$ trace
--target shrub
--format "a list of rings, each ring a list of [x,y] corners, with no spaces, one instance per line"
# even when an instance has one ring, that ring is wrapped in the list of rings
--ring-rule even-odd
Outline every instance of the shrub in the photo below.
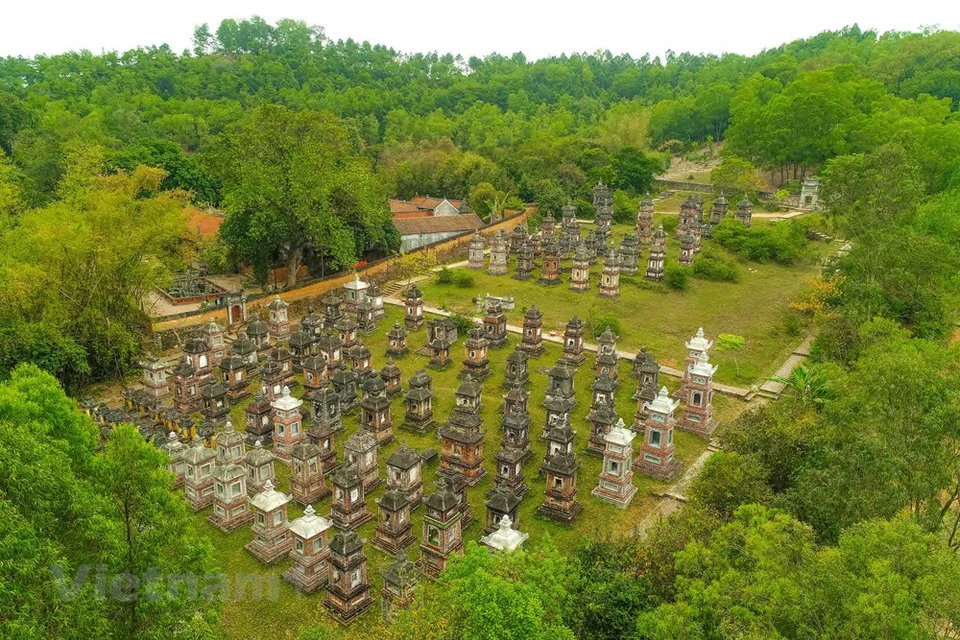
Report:
[[[705,249],[695,260],[693,267],[693,275],[702,279],[721,282],[737,282],[739,279],[739,270],[736,263],[714,252],[709,252]]]
[[[669,265],[665,268],[664,279],[665,284],[670,288],[676,290],[685,290],[689,283],[690,273],[687,268],[677,265]]]
[[[459,270],[454,272],[452,277],[453,283],[456,286],[460,288],[470,288],[474,286],[475,282],[473,274],[463,270]]]
[[[746,228],[738,220],[728,219],[720,222],[713,230],[713,238],[722,246],[728,250],[738,254],[751,261],[763,263],[774,261],[780,264],[789,265],[802,258],[807,242],[804,226],[787,222],[772,225]]]
[[[602,316],[591,322],[593,329],[594,337],[598,338],[605,330],[609,329],[616,335],[621,335],[621,327],[618,317],[608,315],[606,316]]]
[[[722,333],[717,336],[717,351],[734,351],[742,349],[745,344],[745,338],[742,336],[731,334]]]
[[[667,235],[673,234],[676,230],[679,224],[679,217],[675,216],[670,216],[662,218],[660,221]]]
[[[465,337],[470,330],[477,324],[473,319],[458,313],[452,313],[449,317],[457,327],[459,337]]]
[[[436,274],[436,280],[438,284],[444,285],[448,285],[453,283],[454,274],[448,269],[446,267],[442,267]]]

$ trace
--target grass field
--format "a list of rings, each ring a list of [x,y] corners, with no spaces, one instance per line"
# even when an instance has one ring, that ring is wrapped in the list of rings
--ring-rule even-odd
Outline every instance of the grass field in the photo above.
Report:
[[[743,336],[746,342],[741,350],[725,352],[715,348],[711,353],[711,362],[718,364],[717,381],[744,386],[762,383],[766,376],[772,375],[803,336],[785,322],[788,306],[818,270],[819,260],[831,250],[830,245],[810,244],[811,256],[809,262],[789,267],[774,264],[740,263],[740,281],[735,283],[715,282],[692,278],[686,291],[671,291],[665,285],[646,282],[642,275],[649,252],[645,249],[641,257],[639,275],[623,279],[620,298],[612,300],[599,297],[597,286],[602,265],[600,260],[591,270],[591,291],[580,293],[569,290],[570,260],[563,262],[562,284],[550,287],[538,284],[539,269],[534,270],[534,279],[523,282],[513,280],[514,257],[507,276],[493,276],[474,271],[475,285],[468,288],[438,284],[435,277],[420,284],[426,303],[442,309],[473,315],[476,309],[471,299],[480,294],[515,296],[516,308],[507,314],[509,323],[520,325],[526,309],[534,303],[544,314],[544,332],[561,331],[574,312],[589,324],[604,316],[617,316],[622,328],[618,348],[633,351],[645,346],[654,353],[660,363],[681,368],[685,352],[684,344],[701,326],[711,340],[721,333]],[[671,236],[668,240],[667,260],[675,262],[679,253],[678,241]],[[613,228],[617,239],[633,229],[618,225]],[[710,240],[704,239],[704,246],[726,253]]]
[[[545,448],[539,441],[546,415],[541,407],[547,383],[546,372],[560,356],[560,346],[549,344],[544,355],[530,361],[530,398],[532,457],[524,467],[526,481],[531,489],[520,505],[520,528],[531,535],[527,543],[534,546],[549,535],[562,550],[570,551],[581,538],[629,533],[648,514],[656,499],[651,493],[667,486],[638,474],[633,479],[639,490],[629,508],[621,510],[594,499],[589,493],[596,485],[602,461],[583,454],[589,435],[589,425],[585,419],[589,409],[592,357],[579,369],[575,379],[578,403],[573,415],[573,425],[576,430],[576,452],[581,462],[578,483],[582,512],[572,526],[566,527],[540,517],[535,512],[544,497],[544,483],[537,473]],[[367,544],[368,571],[376,604],[346,631],[328,617],[322,605],[324,595],[321,591],[305,598],[278,576],[290,566],[286,560],[267,568],[242,548],[253,535],[246,526],[226,535],[205,522],[209,508],[195,516],[196,527],[213,541],[220,564],[228,574],[260,574],[279,582],[279,598],[254,601],[225,601],[222,621],[229,638],[294,638],[302,627],[322,627],[326,638],[360,637],[380,616],[379,591],[383,584],[378,572],[393,559]],[[485,521],[484,495],[493,486],[494,454],[499,447],[499,414],[506,359],[519,338],[511,334],[509,346],[489,353],[493,374],[484,383],[482,415],[486,431],[485,448],[486,477],[467,492],[473,521],[464,531],[464,541],[479,541]],[[436,420],[445,420],[452,410],[462,355],[462,339],[452,352],[455,363],[443,372],[433,372]],[[404,411],[402,396],[397,396],[391,406],[397,439],[379,452],[381,476],[385,478],[385,459],[403,442],[421,450],[428,447],[440,449],[435,434],[415,435],[399,429]],[[619,415],[630,425],[636,406],[631,399],[636,387],[626,362],[621,362],[616,404]],[[386,331],[403,316],[399,308],[387,308],[388,319],[381,322],[375,335],[363,339],[374,353],[374,366],[379,369],[385,363]],[[425,367],[427,359],[412,352],[426,343],[426,329],[410,334],[408,341],[412,353],[397,363],[403,371],[403,385],[417,369]],[[676,432],[677,456],[687,466],[705,450],[706,442],[690,434]],[[744,404],[718,393],[715,397],[715,409],[721,424],[741,412]],[[360,428],[356,414],[345,418],[346,433],[337,439],[338,457],[342,459],[342,442]],[[425,492],[433,492],[438,463],[434,461],[425,468]],[[276,465],[282,491],[288,490],[288,470],[280,461]],[[376,502],[385,489],[383,485],[366,498],[369,511],[376,514]],[[375,520],[359,528],[360,536],[369,541],[374,537]],[[414,514],[414,531],[419,545],[422,508]],[[234,424],[243,424],[243,405],[232,407]],[[330,497],[314,506],[319,514],[330,514]],[[408,557],[419,558],[418,546],[408,547]],[[300,517],[300,509],[290,508],[290,518]],[[664,377],[667,387],[675,387],[677,381]]]

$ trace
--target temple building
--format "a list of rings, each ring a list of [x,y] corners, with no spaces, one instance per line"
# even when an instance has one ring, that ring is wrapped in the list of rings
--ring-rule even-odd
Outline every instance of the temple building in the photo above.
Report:
[[[183,454],[184,472],[184,496],[190,503],[194,511],[199,511],[211,504],[214,499],[214,479],[212,475],[215,463],[216,454],[212,449],[205,447],[201,441],[197,440],[194,444],[186,449]]]
[[[745,197],[738,202],[735,215],[736,219],[743,223],[744,226],[748,228],[751,227],[752,221],[752,205],[749,199]]]
[[[692,266],[694,262],[695,246],[695,238],[690,231],[685,231],[680,237],[680,245],[679,264],[683,266]]]
[[[406,495],[411,511],[416,510],[422,502],[423,496],[423,455],[411,448],[405,443],[401,443],[400,447],[387,458],[387,488],[401,491]]]
[[[484,504],[487,510],[486,519],[486,525],[484,528],[484,534],[491,534],[499,528],[499,523],[505,516],[509,519],[515,528],[519,528],[518,513],[518,509],[521,499],[509,491],[501,488],[493,488]]]
[[[227,533],[250,522],[255,514],[248,510],[248,498],[246,484],[246,473],[243,466],[225,458],[215,466],[212,473],[214,481],[214,488],[213,511],[207,520],[221,531]]]
[[[332,525],[329,519],[317,515],[312,505],[307,505],[303,516],[290,522],[289,530],[293,540],[293,546],[289,554],[292,566],[282,574],[283,578],[294,586],[299,592],[309,595],[327,584],[329,575],[329,559],[331,554],[327,540],[328,533]]]
[[[620,270],[619,261],[615,253],[611,248],[604,262],[600,280],[599,296],[609,298],[616,298],[620,296]]]
[[[531,280],[534,266],[534,250],[529,240],[525,236],[517,250],[517,260],[516,269],[513,278],[520,281]]]
[[[454,554],[462,554],[463,548],[461,525],[462,514],[459,505],[460,499],[449,487],[447,482],[442,478],[437,481],[437,490],[424,499],[425,509],[422,526],[421,565],[425,574],[434,579],[447,567],[450,557]]]
[[[550,285],[555,285],[560,283],[560,275],[561,271],[560,260],[560,248],[553,239],[552,235],[545,237],[543,244],[543,254],[540,279],[537,281],[541,284]]]
[[[289,304],[276,295],[274,299],[267,306],[269,314],[268,326],[271,338],[275,341],[283,340],[289,336],[291,330],[288,315]]]
[[[509,255],[508,244],[504,233],[502,230],[494,236],[490,253],[490,261],[487,270],[487,274],[497,276],[506,275],[508,271],[508,259]]]
[[[388,555],[393,555],[414,543],[415,538],[412,532],[413,524],[411,518],[411,506],[405,493],[397,489],[387,489],[378,501],[379,515],[373,545]]]
[[[518,344],[514,351],[507,358],[507,369],[504,380],[503,387],[512,388],[517,386],[524,387],[529,384],[528,361],[529,357],[526,351]]]
[[[615,402],[614,393],[618,384],[607,376],[601,375],[595,379],[593,386],[593,401],[587,419],[591,426],[591,432],[586,451],[589,455],[602,456],[606,446],[606,438],[617,419],[615,411]]]
[[[584,353],[584,335],[585,325],[576,314],[565,326],[562,358],[570,367],[577,368],[585,361],[586,357]]]
[[[633,469],[646,475],[662,481],[670,480],[682,466],[674,457],[675,446],[673,434],[675,425],[674,412],[679,403],[669,397],[666,387],[662,387],[656,399],[648,405],[649,416],[644,425],[644,439],[639,456],[634,460]]]
[[[496,349],[501,347],[506,344],[508,340],[507,333],[507,319],[503,309],[502,302],[497,298],[488,297],[486,304],[486,314],[483,321],[485,335],[490,347]]]
[[[526,230],[523,225],[518,223],[513,228],[509,238],[509,252],[512,254],[516,254],[519,250],[523,242],[527,239],[528,235]]]
[[[385,353],[390,357],[400,359],[409,353],[409,349],[407,345],[407,330],[398,321],[387,334],[388,346]]]
[[[707,353],[714,344],[714,342],[705,338],[705,334],[701,326],[692,338],[684,344],[688,352],[685,358],[683,377],[679,389],[673,396],[676,399],[682,399],[686,397],[686,389],[690,374],[690,367],[698,362],[702,353]]]
[[[323,314],[317,312],[312,305],[307,307],[307,314],[300,319],[300,328],[304,330],[311,335],[315,339],[324,334],[325,318]]]
[[[548,371],[548,386],[543,406],[546,410],[547,427],[555,426],[561,422],[565,415],[568,419],[570,413],[576,404],[574,384],[575,371],[567,366],[564,360],[559,360],[555,366]]]
[[[528,412],[528,405],[529,393],[525,390],[524,386],[515,384],[503,397],[504,401],[498,409],[501,414],[504,415],[512,411],[515,406],[520,408],[523,412]]]
[[[439,369],[443,369],[451,364],[450,350],[452,346],[458,339],[456,324],[447,317],[427,321],[428,333],[427,348],[432,354],[427,366]]]
[[[571,523],[581,511],[581,505],[577,500],[577,479],[579,463],[574,454],[556,454],[545,462],[543,466],[546,478],[546,489],[544,501],[538,508],[538,512],[545,517],[564,523]]]
[[[288,387],[284,387],[281,397],[277,398],[272,404],[273,412],[272,420],[274,428],[273,433],[274,453],[276,457],[288,462],[291,460],[291,448],[303,439],[302,417],[300,411],[303,401],[291,395]]]
[[[330,388],[322,388],[312,396],[312,414],[311,425],[307,432],[308,439],[319,448],[321,469],[324,474],[329,474],[337,467],[335,440],[335,432],[342,430],[342,418],[340,412],[339,398]]]
[[[303,360],[302,365],[304,384],[304,398],[308,398],[321,388],[326,387],[329,383],[329,372],[326,361],[321,355],[310,355]]]
[[[590,493],[595,497],[620,508],[626,508],[632,500],[637,490],[632,482],[633,474],[633,456],[632,441],[637,435],[624,427],[624,423],[621,419],[610,431],[606,437],[606,446],[603,453],[603,465],[599,478],[598,486]]]
[[[666,234],[661,223],[653,235],[651,249],[645,274],[645,278],[649,280],[659,281],[663,279],[664,274],[665,258]]]
[[[256,317],[249,322],[246,328],[246,333],[248,337],[254,344],[259,357],[269,350],[271,346],[269,325],[260,318]]]
[[[517,498],[521,498],[530,490],[525,483],[523,464],[528,457],[532,455],[529,445],[529,431],[530,417],[517,407],[503,417],[503,432],[500,449],[495,453],[496,466],[495,487],[501,489],[512,492]]]
[[[595,376],[606,376],[615,382],[618,377],[618,357],[616,344],[617,336],[608,328],[602,332],[598,339],[598,348],[594,368]]]
[[[353,531],[338,531],[334,536],[329,546],[331,554],[329,560],[330,567],[329,580],[326,587],[328,593],[323,605],[341,624],[348,624],[374,604],[370,592],[367,571],[367,560],[363,550],[363,540]]]
[[[377,320],[379,319],[374,305],[372,299],[366,298],[357,304],[357,330],[364,335],[369,335],[375,332],[377,328]]]
[[[636,275],[639,270],[638,263],[640,255],[640,251],[637,236],[633,234],[626,234],[622,239],[618,254],[618,261],[621,275]]]
[[[287,517],[287,506],[290,501],[290,497],[276,490],[270,480],[265,483],[263,491],[255,495],[250,501],[256,518],[251,528],[255,538],[244,547],[264,564],[271,564],[288,555],[293,543],[289,530],[290,524]]]
[[[544,456],[544,460],[539,470],[541,475],[545,475],[546,471],[546,465],[555,457],[561,455],[573,455],[574,440],[576,433],[570,425],[569,417],[567,416],[561,420],[558,424],[552,426],[548,425],[545,429],[542,438],[546,444],[546,451]]]
[[[338,334],[333,329],[328,327],[323,335],[316,339],[315,346],[318,354],[323,358],[327,365],[328,371],[328,375],[342,362],[343,356],[343,344]]]
[[[201,388],[200,392],[202,407],[200,411],[206,421],[210,423],[214,428],[221,428],[225,426],[230,414],[229,405],[227,401],[227,390],[225,386],[218,382],[205,385]]]
[[[302,505],[308,505],[323,499],[331,493],[330,489],[326,487],[320,455],[321,451],[317,445],[309,442],[300,442],[291,448],[292,467],[289,483],[292,500]]]
[[[335,368],[331,374],[331,381],[334,392],[340,397],[340,403],[341,413],[345,414],[349,414],[356,410],[359,405],[358,400],[358,394],[359,374],[354,370],[349,368],[344,361],[341,361],[338,367]]]
[[[147,394],[153,397],[158,398],[168,395],[170,391],[170,386],[167,378],[168,374],[167,366],[154,356],[149,356],[140,362],[143,372],[143,387]]]
[[[366,508],[365,500],[366,496],[363,480],[356,467],[352,462],[348,461],[338,467],[331,477],[331,482],[333,486],[333,498],[331,508],[331,521],[338,530],[352,530],[371,520],[373,516]]]
[[[404,326],[409,331],[416,331],[423,327],[424,323],[424,305],[422,293],[419,289],[416,284],[412,284],[406,289],[405,300],[405,309]]]
[[[434,424],[432,402],[433,393],[432,388],[432,378],[421,368],[409,379],[409,391],[405,394],[406,408],[403,429],[417,433],[426,433],[431,430]]]
[[[402,370],[397,366],[392,358],[388,358],[387,362],[381,370],[379,374],[385,385],[385,392],[388,397],[392,397],[402,393]]]
[[[183,486],[184,480],[185,466],[183,460],[183,455],[187,447],[180,439],[175,431],[170,431],[163,447],[169,458],[167,467],[169,472],[175,477],[171,487],[176,488]]]
[[[358,340],[354,346],[346,350],[346,358],[351,368],[358,374],[360,381],[363,381],[375,374],[372,364],[372,351],[364,344],[362,340]]]
[[[529,534],[518,531],[515,527],[509,516],[503,516],[499,522],[496,530],[486,535],[481,537],[481,543],[490,548],[496,551],[508,553],[512,552],[521,547],[523,543],[528,538]]]
[[[707,351],[701,351],[696,363],[687,366],[687,371],[685,389],[686,393],[684,409],[676,427],[681,430],[691,432],[708,439],[713,433],[717,425],[713,415],[712,403],[713,393],[713,377],[718,367],[710,365]]]
[[[247,486],[248,494],[255,495],[264,490],[267,481],[276,482],[274,463],[275,458],[272,452],[264,447],[261,441],[257,440],[245,457],[245,466],[247,473]]]
[[[242,358],[236,355],[227,355],[221,361],[218,366],[220,374],[221,383],[226,386],[227,392],[227,399],[230,404],[235,404],[250,395],[248,391],[248,373],[247,368]]]
[[[484,432],[479,414],[481,386],[468,375],[456,391],[456,405],[448,422],[438,429],[441,442],[440,473],[446,475],[458,473],[463,475],[468,485],[472,486],[479,482],[486,473],[483,463],[484,457]]]
[[[573,264],[571,270],[571,278],[569,288],[574,291],[581,292],[589,290],[590,286],[589,279],[590,255],[587,247],[585,243],[581,243],[577,249],[573,260]]]
[[[543,343],[543,314],[537,308],[534,303],[524,315],[522,336],[518,348],[521,349],[531,356],[536,357],[542,354],[545,350]]]
[[[360,404],[360,429],[370,434],[375,438],[378,447],[386,445],[393,441],[394,437],[390,406],[390,401],[385,392],[386,384],[380,377],[375,375],[368,378],[363,382],[364,397]]]
[[[351,347],[356,343],[358,336],[358,324],[352,318],[343,315],[333,326],[340,340],[344,349]]]
[[[463,368],[459,375],[460,379],[469,376],[481,382],[491,375],[490,364],[487,354],[488,343],[483,329],[480,325],[476,325],[468,331],[468,336],[464,343],[464,353]]]
[[[228,349],[228,354],[240,357],[246,367],[248,378],[258,375],[258,353],[256,344],[248,335],[245,331],[241,331],[238,335],[236,340],[232,343]]]
[[[468,250],[468,268],[474,270],[483,270],[485,267],[485,259],[484,254],[485,242],[483,237],[480,233],[478,228],[474,233],[469,243]]]
[[[359,274],[355,272],[353,280],[346,283],[343,287],[345,294],[343,305],[345,312],[349,314],[355,314],[360,303],[368,298],[369,283],[360,280]]]
[[[421,571],[417,563],[407,559],[406,554],[401,549],[396,556],[396,560],[380,572],[384,582],[384,586],[381,592],[384,619],[388,621],[392,620],[394,609],[407,607],[413,602],[416,589],[420,581]]]
[[[284,386],[288,386],[292,389],[298,387],[298,382],[296,381],[292,358],[292,355],[288,349],[282,345],[276,344],[271,349],[268,357],[280,365],[280,373],[282,380]]]
[[[719,196],[713,200],[710,211],[709,222],[710,227],[714,227],[726,218],[728,210],[728,202],[722,192]]]
[[[354,464],[357,472],[363,480],[364,488],[368,493],[380,485],[383,480],[379,477],[378,460],[378,449],[376,440],[371,434],[364,430],[360,430],[345,441],[344,448],[345,460]]]
[[[288,349],[291,355],[292,364],[294,371],[301,371],[304,359],[311,355],[316,338],[310,330],[301,327],[290,335],[287,343]]]
[[[223,463],[230,462],[242,465],[246,453],[244,443],[244,438],[242,434],[235,431],[232,422],[228,420],[223,431],[216,435],[215,440],[215,448],[218,463]]]

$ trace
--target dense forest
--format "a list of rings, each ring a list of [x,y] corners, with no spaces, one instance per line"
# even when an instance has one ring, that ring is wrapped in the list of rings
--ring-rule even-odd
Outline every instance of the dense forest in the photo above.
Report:
[[[636,200],[675,156],[722,144],[719,174],[735,190],[760,173],[775,188],[792,189],[801,177],[815,172],[823,180],[826,224],[852,246],[830,262],[796,306],[819,332],[808,364],[795,371],[782,400],[750,410],[723,432],[724,451],[713,456],[691,490],[690,503],[642,539],[584,541],[570,558],[559,555],[547,540],[513,556],[494,557],[473,549],[440,579],[443,587],[371,637],[500,638],[960,638],[960,351],[956,339],[960,274],[960,33],[876,33],[852,27],[783,45],[754,56],[670,54],[664,60],[594,53],[529,61],[521,54],[464,59],[453,55],[405,54],[377,45],[326,39],[321,29],[287,19],[272,26],[256,18],[196,28],[193,50],[177,53],[164,46],[97,55],[87,52],[0,60],[0,517],[0,634],[4,637],[207,637],[216,635],[217,601],[189,602],[181,595],[119,603],[84,589],[63,600],[50,565],[62,566],[68,585],[82,566],[141,573],[151,565],[170,573],[212,570],[207,542],[186,535],[184,506],[166,490],[162,456],[127,429],[116,429],[101,452],[96,430],[62,391],[132,371],[149,328],[139,298],[185,261],[183,206],[214,206],[227,211],[219,240],[197,249],[205,259],[251,265],[259,275],[275,264],[309,264],[322,257],[344,268],[369,252],[397,249],[386,198],[427,194],[467,198],[482,215],[488,200],[534,202],[551,212],[570,199],[587,212],[591,187],[600,179],[614,187],[617,219],[632,221]]]

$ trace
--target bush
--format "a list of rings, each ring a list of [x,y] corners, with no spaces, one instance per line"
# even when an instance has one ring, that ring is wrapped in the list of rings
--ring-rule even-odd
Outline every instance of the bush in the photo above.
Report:
[[[734,334],[721,333],[717,337],[717,351],[736,351],[742,349],[745,345],[745,337]]]
[[[465,337],[470,330],[476,326],[476,322],[472,319],[458,313],[453,313],[448,317],[457,325],[458,335],[461,338]]]
[[[598,338],[605,330],[610,329],[610,331],[619,336],[621,333],[621,328],[619,320],[617,317],[608,315],[597,318],[591,322],[593,329],[594,337]]]
[[[453,283],[454,276],[452,272],[448,269],[446,267],[442,267],[436,274],[436,280],[438,284],[443,285],[448,285]]]
[[[699,278],[712,281],[725,282],[737,282],[739,279],[739,270],[736,263],[714,252],[709,252],[705,249],[695,260],[693,267],[693,275]]]
[[[459,270],[454,272],[452,277],[453,283],[456,286],[460,288],[470,288],[474,286],[475,282],[473,274],[463,270]]]
[[[687,268],[677,265],[667,265],[665,269],[664,278],[664,283],[670,288],[676,290],[685,290],[689,284],[690,272]]]
[[[660,222],[662,223],[664,231],[668,235],[672,235],[676,230],[679,224],[679,216],[669,216],[667,217],[661,218]]]
[[[724,248],[754,262],[766,263],[772,261],[785,265],[793,264],[802,257],[807,244],[805,230],[802,225],[784,222],[768,226],[761,226],[748,228],[735,219],[727,219],[720,222],[713,230],[713,238]]]

